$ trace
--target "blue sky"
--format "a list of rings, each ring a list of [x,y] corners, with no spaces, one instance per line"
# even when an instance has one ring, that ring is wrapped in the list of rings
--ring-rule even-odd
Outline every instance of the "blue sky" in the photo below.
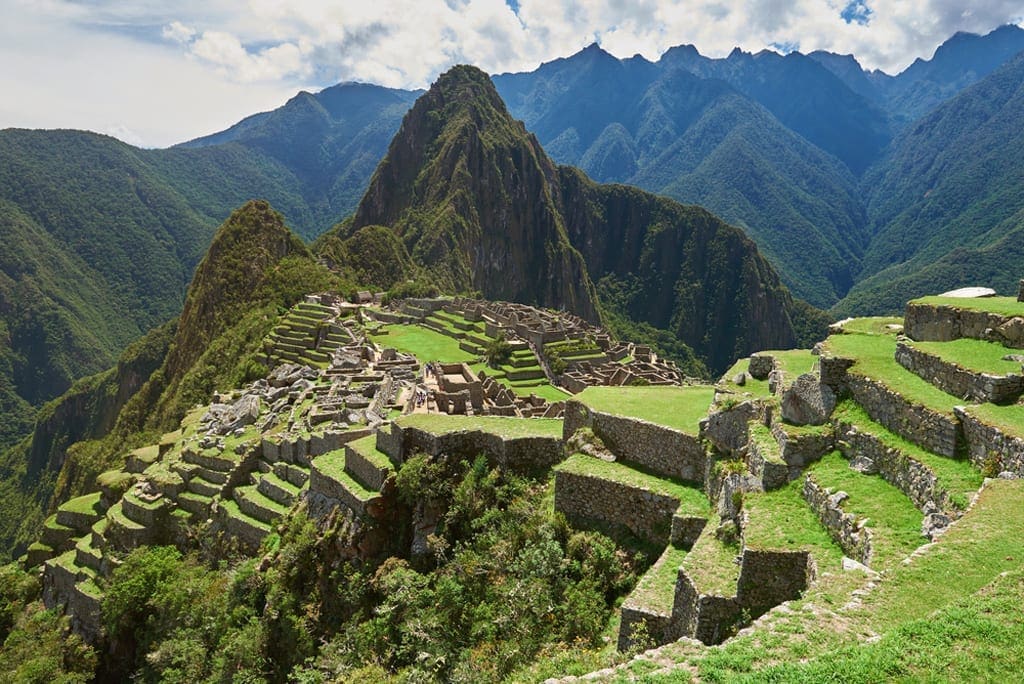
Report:
[[[719,0],[401,0],[352,1],[294,0],[181,0],[171,3],[154,0],[0,0],[0,90],[0,127],[82,128],[111,134],[134,144],[160,147],[225,128],[246,115],[278,106],[299,89],[315,90],[342,81],[355,80],[397,87],[424,87],[454,63],[472,63],[492,73],[532,70],[545,61],[571,54],[595,41],[620,58],[640,54],[655,60],[670,46],[691,43],[708,56],[725,56],[737,45],[745,50],[823,50],[855,55],[864,66],[897,73],[918,57],[929,58],[938,45],[958,30],[984,34],[1002,24],[1024,22],[1024,5],[1018,0],[968,3],[945,0],[750,0],[742,3]]]

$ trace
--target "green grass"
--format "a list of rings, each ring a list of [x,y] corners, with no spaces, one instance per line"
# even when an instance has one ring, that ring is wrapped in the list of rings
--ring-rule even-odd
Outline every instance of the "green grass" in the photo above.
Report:
[[[268,534],[272,532],[273,528],[268,524],[248,515],[242,511],[234,500],[225,499],[219,503],[219,507],[223,510],[228,517],[244,521],[252,526],[257,528]]]
[[[1024,661],[1024,623],[1021,619],[1020,607],[1024,601],[1024,575],[1018,570],[997,579],[977,593],[964,597],[927,618],[908,621],[887,634],[878,642],[830,651],[810,661],[778,664],[760,671],[756,678],[762,681],[810,681],[877,682],[882,674],[887,681],[985,681],[998,682],[1019,681],[1020,663]]]
[[[1021,362],[1005,361],[1002,357],[1013,351],[998,344],[970,338],[962,338],[946,342],[927,342],[907,341],[910,346],[971,371],[996,375],[1021,374]]]
[[[758,422],[752,422],[749,428],[749,439],[758,446],[758,451],[765,460],[774,463],[784,463],[778,441],[772,433],[771,429]]]
[[[842,554],[803,499],[802,492],[803,480],[797,479],[784,487],[770,492],[753,492],[745,495],[743,505],[748,520],[743,535],[745,546],[754,549],[789,550],[806,550],[812,552],[821,570],[839,566]]]
[[[457,340],[430,329],[414,325],[396,325],[392,324],[387,326],[387,335],[368,335],[372,340],[385,347],[392,347],[400,351],[412,354],[422,361],[459,362],[477,360],[475,356],[460,349]]]
[[[855,425],[860,430],[876,437],[884,444],[899,451],[930,469],[935,475],[940,486],[947,491],[958,508],[964,509],[968,502],[968,495],[976,491],[982,485],[983,477],[968,461],[948,458],[934,454],[907,440],[872,420],[860,406],[848,400],[840,403],[833,414],[832,418]]]
[[[898,364],[894,358],[896,340],[891,336],[855,334],[831,335],[825,343],[829,352],[835,356],[856,360],[855,365],[849,369],[849,373],[858,374],[876,381],[890,388],[910,401],[947,416],[952,416],[952,406],[963,402],[956,397],[947,394]]]
[[[1024,303],[1020,302],[1014,297],[959,298],[930,296],[910,301],[907,305],[941,306],[974,311],[984,311],[1006,316],[1024,316]]]
[[[1024,405],[1016,404],[1001,406],[986,403],[986,404],[973,405],[965,407],[968,414],[986,424],[994,426],[1011,436],[1024,438]]]
[[[837,452],[832,452],[811,466],[808,471],[816,483],[833,491],[844,491],[851,497],[842,503],[843,509],[861,518],[868,518],[866,525],[872,532],[872,566],[876,569],[884,569],[908,555],[916,548],[927,541],[920,532],[923,515],[901,491],[877,475],[870,476],[859,473],[850,468],[848,462]]]
[[[344,450],[336,450],[314,458],[314,466],[327,477],[339,483],[354,496],[364,502],[381,494],[377,491],[369,489],[360,483],[345,471]]]
[[[374,434],[348,443],[347,446],[363,457],[375,466],[382,469],[393,470],[394,467],[387,455],[379,451],[376,447],[376,435]]]
[[[545,381],[542,385],[521,385],[514,382],[504,382],[516,395],[524,398],[528,397],[532,394],[542,398],[551,403],[562,401],[572,398],[572,395],[554,387]],[[536,381],[522,381],[525,382],[538,382]]]
[[[596,411],[641,419],[693,435],[697,435],[699,431],[699,422],[707,413],[714,395],[714,387],[701,385],[680,387],[672,386],[638,387],[589,387],[576,396],[577,400]]]
[[[669,544],[657,562],[641,577],[634,590],[627,599],[628,603],[664,614],[671,614],[675,595],[675,587],[678,574],[678,569],[687,555],[686,551]]]
[[[892,325],[903,326],[903,318],[891,316],[880,316],[878,317],[858,317],[845,322],[841,326],[842,330],[847,333],[893,335],[896,331],[886,326]]]
[[[748,371],[749,367],[749,357],[737,360],[734,364],[722,377],[722,383],[735,392],[744,393],[748,393],[756,397],[766,397],[770,396],[769,380],[758,380],[749,375]],[[742,372],[747,374],[744,385],[742,386],[735,384],[731,379]]]
[[[94,493],[74,498],[60,505],[60,509],[68,512],[79,513],[89,515],[100,515],[97,509],[101,495],[98,491]]]
[[[610,462],[582,454],[574,454],[557,466],[555,470],[589,476],[625,485],[639,488],[680,499],[680,513],[685,515],[708,516],[709,504],[703,492],[698,488],[686,485],[655,475],[649,474],[639,469],[616,462]]]
[[[475,417],[441,414],[416,414],[400,417],[397,422],[401,427],[416,428],[432,434],[439,435],[463,431],[478,431],[490,433],[506,438],[523,437],[543,437],[562,438],[562,421],[558,419],[527,419],[491,416]]]
[[[795,349],[793,350],[783,350],[759,352],[760,355],[765,355],[772,356],[776,361],[776,367],[780,369],[793,379],[802,374],[811,372],[817,360],[817,356],[813,355],[810,350],[804,349]]]
[[[714,525],[708,524],[705,528],[689,553],[683,560],[681,564],[699,592],[711,595],[724,596],[736,596],[740,567],[734,560],[741,552],[737,546],[727,545],[716,537]]]

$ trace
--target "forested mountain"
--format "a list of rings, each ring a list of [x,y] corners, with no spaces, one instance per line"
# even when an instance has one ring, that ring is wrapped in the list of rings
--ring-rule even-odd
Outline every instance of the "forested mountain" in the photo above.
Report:
[[[639,57],[620,61],[594,45],[572,57],[552,62],[531,73],[498,76],[494,80],[514,116],[522,118],[557,162],[577,165],[599,182],[625,182],[684,202],[701,204],[735,225],[741,226],[758,244],[796,294],[818,306],[829,307],[845,294],[858,270],[865,219],[853,174],[842,163],[787,127],[764,106],[717,77],[692,75],[691,71],[723,69],[727,63],[736,67],[733,81],[744,81],[743,69],[788,71],[799,59],[735,54],[726,61],[701,58],[692,47],[672,49],[655,65]],[[757,93],[776,106],[800,82],[795,75],[773,76],[772,84],[792,83],[776,93],[764,86]],[[800,62],[849,98],[858,98],[822,67]],[[827,88],[819,94],[823,101],[836,99]]]
[[[1004,66],[911,126],[895,141],[890,157],[864,178],[870,207],[872,239],[864,260],[866,278],[857,284],[839,308],[844,312],[868,312],[894,309],[908,298],[980,282],[989,283],[1007,293],[1015,292],[1021,274],[1020,257],[1024,244],[1024,134],[1019,123],[1024,119],[1024,55],[1019,55]]]
[[[807,313],[795,304],[773,270],[742,233],[699,207],[688,207],[624,186],[597,186],[575,169],[555,166],[520,122],[512,120],[488,76],[473,67],[458,67],[443,75],[406,116],[352,221],[335,229],[341,238],[367,226],[386,225],[401,239],[408,253],[443,290],[477,290],[487,298],[506,299],[562,308],[594,321],[602,315],[592,281],[602,281],[603,303],[615,314],[671,332],[688,345],[717,372],[740,354],[760,346],[786,346],[795,343],[794,320]]]

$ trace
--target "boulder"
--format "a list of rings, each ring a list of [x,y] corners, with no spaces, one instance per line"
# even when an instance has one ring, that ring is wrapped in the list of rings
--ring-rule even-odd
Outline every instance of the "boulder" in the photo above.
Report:
[[[811,373],[807,373],[798,377],[794,383],[783,392],[781,400],[781,412],[784,419],[789,422],[796,425],[822,425],[827,421],[835,407],[836,399],[832,389],[826,385],[822,384],[817,376]]]
[[[748,371],[751,377],[760,380],[765,380],[774,368],[774,360],[772,356],[757,354],[750,356],[748,367]]]
[[[945,292],[939,295],[941,297],[964,298],[975,298],[992,297],[996,295],[995,290],[990,288],[973,286],[975,287],[964,287]]]

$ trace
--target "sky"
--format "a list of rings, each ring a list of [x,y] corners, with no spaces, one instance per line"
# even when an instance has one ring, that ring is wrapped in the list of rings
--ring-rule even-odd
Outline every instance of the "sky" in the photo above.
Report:
[[[997,0],[971,3],[953,0],[649,0],[243,0],[0,0],[0,128],[80,128],[108,134],[138,146],[163,147],[226,128],[249,114],[276,108],[301,89],[313,91],[344,81],[359,81],[404,88],[423,88],[454,63],[471,63],[491,73],[533,70],[543,62],[570,55],[595,42],[617,57],[644,56],[654,61],[671,46],[693,43],[704,56],[725,57],[735,46],[753,52],[763,49],[812,51],[818,49],[856,56],[864,67],[896,74],[919,57],[929,59],[937,46],[959,30],[984,34],[1005,23],[1024,24],[1024,2]]]

